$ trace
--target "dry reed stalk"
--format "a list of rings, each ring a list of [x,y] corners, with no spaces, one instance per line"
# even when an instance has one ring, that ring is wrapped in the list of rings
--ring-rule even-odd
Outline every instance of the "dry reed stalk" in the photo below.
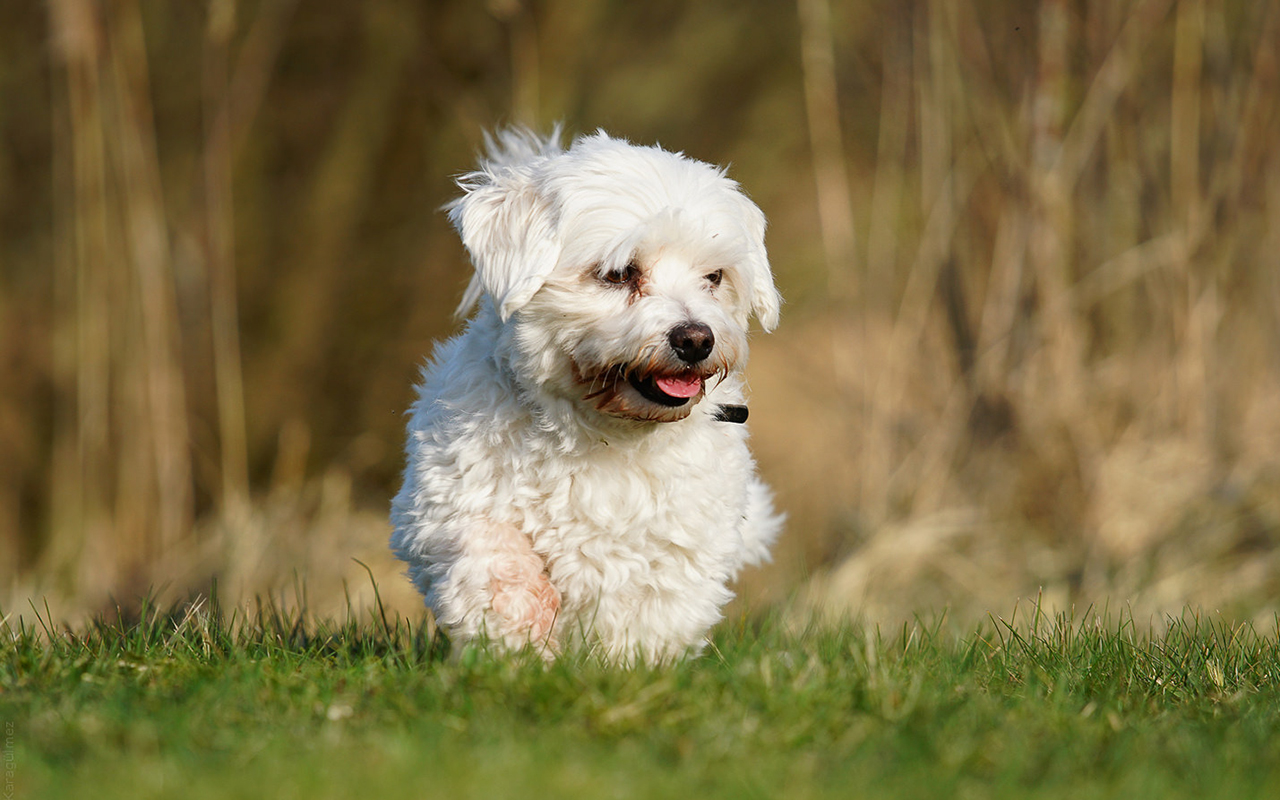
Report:
[[[897,269],[902,192],[906,173],[906,151],[912,94],[909,28],[894,16],[894,28],[883,36],[881,89],[878,139],[875,157],[875,172],[872,188],[862,295],[864,312],[887,307],[890,288],[888,282]]]
[[[1026,179],[1029,201],[1026,260],[1036,299],[1033,323],[1037,341],[1026,365],[1026,380],[1013,387],[1020,396],[1017,403],[1037,470],[1044,472],[1046,496],[1026,499],[1028,513],[1039,515],[1048,529],[1046,533],[1069,551],[1081,546],[1087,539],[1089,505],[1087,496],[1102,446],[1092,413],[1092,391],[1085,369],[1089,336],[1085,320],[1072,313],[1069,290],[1076,278],[1078,220],[1073,202],[1074,184],[1055,168],[1066,145],[1068,116],[1068,59],[1075,42],[1066,0],[1047,0],[1040,5],[1037,73],[1031,94],[1030,157]]]
[[[296,9],[297,0],[279,0],[262,4],[249,25],[232,65],[231,44],[239,21],[234,0],[211,0],[203,40],[203,109],[205,124],[203,155],[205,199],[204,208],[205,249],[219,436],[220,511],[233,531],[244,532],[249,509],[250,493],[248,474],[249,453],[237,284],[234,177],[235,163],[263,101],[281,47],[287,24]],[[286,424],[282,430],[292,430],[294,426]]]
[[[1177,376],[1183,384],[1179,393],[1182,418],[1189,433],[1209,447],[1210,452],[1216,451],[1214,427],[1215,408],[1213,369],[1216,333],[1221,314],[1215,277],[1197,263],[1196,247],[1203,210],[1200,183],[1200,146],[1202,65],[1205,40],[1205,11],[1203,0],[1179,0],[1177,7],[1172,68],[1170,151],[1170,212],[1175,229],[1185,230],[1186,250],[1180,254],[1181,270],[1185,276],[1186,308],[1185,334]]]
[[[261,4],[238,49],[233,70],[227,78],[229,82],[219,96],[223,105],[213,113],[213,134],[222,135],[222,125],[226,126],[230,162],[226,165],[233,168],[236,155],[242,152],[252,126],[257,117],[277,62],[289,22],[294,15],[300,0],[272,0]],[[214,21],[211,16],[204,35],[207,48]],[[220,11],[220,19],[234,18],[234,12]],[[226,3],[234,8],[233,0],[210,0],[211,3]],[[229,58],[229,45],[223,57]],[[225,122],[218,121],[225,116]]]
[[[1200,147],[1202,66],[1205,31],[1205,10],[1203,0],[1178,0],[1172,72],[1170,146],[1171,211],[1175,222],[1189,230],[1198,227],[1197,220],[1200,213]]]
[[[796,0],[800,23],[802,73],[813,173],[816,187],[820,228],[827,271],[827,297],[837,305],[849,303],[858,296],[861,285],[854,267],[855,239],[852,199],[839,112],[839,102],[835,68],[834,39],[829,0]]]
[[[222,511],[237,529],[247,513],[249,500],[248,451],[236,281],[234,212],[232,106],[228,81],[229,46],[236,27],[236,7],[233,0],[211,0],[206,31],[203,62],[203,105],[206,123],[204,153],[206,251],[210,304],[210,315],[220,448],[221,497]]]
[[[1073,223],[1070,199],[1071,190],[1052,169],[1055,159],[1061,151],[1067,111],[1067,60],[1071,42],[1069,17],[1066,0],[1045,0],[1039,7],[1039,65],[1031,100],[1032,130],[1029,182],[1032,205],[1028,247],[1028,258],[1040,296],[1041,346],[1048,357],[1044,379],[1066,390],[1045,392],[1062,403],[1059,412],[1069,417],[1077,413],[1086,399],[1080,397],[1068,398],[1067,393],[1082,389],[1083,334],[1067,303],[1067,291],[1073,280],[1070,266],[1072,254],[1068,250]]]
[[[867,238],[867,253],[861,300],[861,336],[865,341],[871,333],[868,326],[873,318],[883,314],[890,304],[892,276],[897,272],[899,223],[906,172],[906,148],[912,100],[910,28],[909,21],[902,21],[884,37],[882,89],[879,115],[880,125]],[[868,359],[861,359],[857,368],[858,386],[842,385],[842,393],[847,396],[861,396],[860,411],[861,427],[856,470],[860,508],[874,515],[883,515],[882,499],[887,496],[885,465],[891,457],[889,434],[874,394],[860,389],[878,384]]]
[[[405,64],[413,52],[416,34],[389,9],[375,4],[364,11],[363,64],[350,85],[306,190],[299,214],[289,221],[296,233],[291,244],[293,266],[275,283],[281,340],[255,374],[274,381],[289,376],[271,397],[259,397],[263,404],[253,411],[282,423],[307,414],[306,386],[318,386],[314,376],[323,371],[327,349],[334,341],[327,334],[342,311],[347,287],[352,286],[351,248],[375,190],[377,161],[386,143],[398,93],[407,75]]]
[[[861,445],[857,450],[859,513],[873,525],[881,525],[890,518],[894,497],[891,487],[903,456],[893,433],[893,420],[900,417],[903,384],[901,359],[904,347],[918,344],[901,323],[905,312],[916,320],[924,309],[920,301],[920,269],[911,269],[907,286],[895,312],[889,310],[894,302],[886,296],[884,309],[870,308],[864,316],[863,335],[871,333],[866,326],[881,313],[887,313],[891,327],[887,357],[873,362],[863,359],[860,371],[863,397]],[[943,197],[930,179],[942,173],[941,165],[949,160],[949,153],[924,154],[950,137],[935,135],[931,123],[946,124],[947,114],[935,106],[941,95],[931,88],[930,50],[920,45],[929,39],[929,26],[937,23],[932,8],[915,5],[908,21],[911,38],[910,58],[903,57],[899,66],[908,77],[915,92],[916,139],[920,143],[921,161],[933,164],[933,170],[920,166],[921,192],[931,191],[922,204],[934,231],[950,234],[950,218],[942,219],[950,210],[950,181],[945,182],[947,197]],[[883,242],[895,227],[892,216],[875,220],[887,230],[877,230],[877,258],[885,258]],[[904,139],[912,95],[909,89],[899,100],[902,129],[891,132]],[[933,266],[939,235],[921,237],[935,246],[930,248],[921,243],[916,254],[929,252],[927,268]],[[888,164],[885,173],[891,177],[894,165]],[[879,265],[891,268],[887,275],[894,274],[896,265]],[[894,209],[882,209],[879,214],[890,215]],[[914,277],[917,291],[910,289]],[[882,141],[889,132],[881,130]],[[881,173],[877,165],[877,186]],[[920,334],[913,324],[913,334]]]
[[[101,14],[96,4],[74,0],[52,3],[50,19],[67,83],[67,117],[73,190],[59,203],[74,229],[76,288],[74,321],[63,318],[76,329],[74,419],[61,418],[56,436],[61,443],[52,476],[54,507],[52,542],[43,555],[43,567],[71,582],[65,589],[93,597],[120,586],[121,571],[134,576],[186,533],[191,521],[191,478],[178,322],[151,109],[148,70],[137,3],[124,2]]]
[[[920,143],[920,207],[927,216],[893,319],[887,351],[869,384],[871,399],[865,424],[868,446],[858,467],[863,479],[864,512],[875,522],[887,521],[894,497],[909,497],[912,509],[922,513],[936,509],[944,487],[922,479],[917,466],[948,463],[962,427],[955,426],[958,395],[952,390],[941,420],[922,441],[905,450],[890,438],[894,420],[900,417],[908,386],[905,376],[918,355],[935,302],[941,270],[951,258],[960,204],[967,198],[975,178],[966,153],[954,150],[955,131],[951,124],[956,109],[957,84],[946,76],[955,75],[954,29],[941,2],[920,10],[915,19],[915,58],[913,69],[917,91],[918,139]],[[931,466],[930,478],[940,474]]]
[[[1258,28],[1258,40],[1261,44],[1256,49],[1236,127],[1241,137],[1220,177],[1212,182],[1211,204],[1216,205],[1228,198],[1238,197],[1247,176],[1257,175],[1268,154],[1274,153],[1274,141],[1268,136],[1274,125],[1268,125],[1280,100],[1280,48],[1264,44],[1280,40],[1280,6],[1269,4]]]
[[[57,199],[66,238],[74,242],[69,269],[59,270],[62,280],[63,315],[57,324],[63,332],[57,379],[66,397],[74,398],[55,422],[55,457],[50,481],[52,501],[50,535],[38,568],[63,593],[82,589],[79,571],[87,542],[104,540],[108,529],[108,489],[104,480],[109,473],[108,424],[111,326],[109,311],[110,297],[106,263],[109,257],[106,188],[106,163],[100,83],[101,25],[93,4],[82,0],[56,0],[50,3],[50,25],[66,84],[67,144],[70,179],[69,193]],[[108,555],[94,572],[99,586],[114,582],[113,561]]]
[[[834,33],[829,0],[796,0],[800,28],[801,67],[811,167],[815,188],[823,257],[826,273],[826,301],[831,308],[850,312],[858,303],[866,304],[865,290],[867,275],[856,268],[856,238],[848,162],[845,154],[836,71]],[[849,343],[843,340],[844,332],[838,325],[829,340],[829,366],[843,406],[852,407],[856,402],[857,375],[849,366]],[[853,449],[856,442],[853,415],[844,415],[832,433],[841,446]],[[854,469],[848,469],[833,477],[843,483],[854,481]]]
[[[1105,130],[1120,94],[1128,87],[1139,64],[1142,51],[1159,29],[1161,20],[1165,17],[1172,0],[1140,0],[1129,13],[1117,38],[1091,80],[1085,95],[1068,128],[1051,155],[1055,182],[1068,192],[1074,189],[1087,162]]]
[[[996,225],[986,289],[979,318],[973,381],[975,390],[1004,398],[1008,393],[1026,349],[1026,315],[1023,298],[1027,290],[1026,254],[1030,226],[1027,213],[1017,199],[1011,199],[1001,210]]]
[[[123,256],[130,266],[130,291],[136,294],[142,347],[117,354],[121,362],[137,359],[132,369],[146,388],[136,407],[121,419],[120,452],[136,463],[136,499],[116,511],[137,516],[139,532],[138,557],[144,565],[188,533],[192,516],[191,469],[178,311],[151,101],[149,68],[138,0],[124,0],[108,18],[112,82],[106,132],[113,146],[119,177],[118,193],[128,234]]]
[[[921,204],[927,214],[932,214],[935,202],[954,203],[954,198],[944,190],[959,162],[959,155],[952,150],[958,134],[955,124],[957,104],[953,102],[955,91],[955,62],[952,41],[954,30],[947,18],[948,1],[942,0],[930,0],[917,6],[915,61],[915,74],[917,78],[917,136],[920,144],[919,167]]]

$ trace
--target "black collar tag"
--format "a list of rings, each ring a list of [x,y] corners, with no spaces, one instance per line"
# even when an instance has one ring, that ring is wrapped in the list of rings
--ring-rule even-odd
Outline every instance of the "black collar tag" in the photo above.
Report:
[[[748,408],[744,405],[723,405],[718,407],[713,419],[717,421],[735,423],[739,424],[744,423],[748,418]]]

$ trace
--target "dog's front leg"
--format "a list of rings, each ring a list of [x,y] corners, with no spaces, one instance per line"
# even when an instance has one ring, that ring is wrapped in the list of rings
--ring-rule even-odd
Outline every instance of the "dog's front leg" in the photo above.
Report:
[[[513,525],[482,520],[474,523],[459,543],[459,552],[434,594],[433,609],[446,630],[455,640],[486,639],[513,650],[530,645],[549,658],[559,649],[554,630],[561,603],[560,592],[550,583],[544,561],[533,549],[530,538]]]

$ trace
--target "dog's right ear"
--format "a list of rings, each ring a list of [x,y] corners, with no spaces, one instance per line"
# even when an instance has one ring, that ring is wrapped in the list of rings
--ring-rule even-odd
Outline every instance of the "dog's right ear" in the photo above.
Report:
[[[778,324],[782,299],[775,285],[765,246],[766,221],[763,212],[743,194],[737,193],[743,208],[748,249],[742,265],[748,281],[747,295],[751,309],[766,332],[772,331]]]
[[[475,267],[475,273],[456,312],[459,317],[467,315],[484,293],[489,294],[503,322],[528,302],[544,283],[557,264],[561,248],[554,218],[547,201],[538,190],[526,169],[500,168],[484,169],[464,176],[457,182],[466,193],[446,207],[449,219],[458,231]]]

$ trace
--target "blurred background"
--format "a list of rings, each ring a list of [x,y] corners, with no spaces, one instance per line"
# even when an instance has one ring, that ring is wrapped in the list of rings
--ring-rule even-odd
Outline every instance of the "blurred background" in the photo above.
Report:
[[[49,0],[0,4],[0,609],[72,620],[151,594],[176,599],[216,588],[226,603],[273,597],[327,614],[372,603],[374,579],[387,606],[415,616],[422,607],[387,551],[387,510],[402,464],[403,412],[432,341],[447,335],[470,266],[438,207],[457,194],[452,178],[472,165],[484,129],[509,123],[611,133],[726,165],[771,219],[769,249],[786,305],[779,330],[754,337],[751,367],[753,449],[790,520],[771,566],[744,576],[743,601],[889,622],[948,607],[956,620],[1010,612],[1019,598],[1041,597],[1046,607],[1130,611],[1140,623],[1189,607],[1238,619],[1272,620],[1280,596],[1280,3],[1213,0],[707,0],[489,0],[302,2],[295,0]]]

